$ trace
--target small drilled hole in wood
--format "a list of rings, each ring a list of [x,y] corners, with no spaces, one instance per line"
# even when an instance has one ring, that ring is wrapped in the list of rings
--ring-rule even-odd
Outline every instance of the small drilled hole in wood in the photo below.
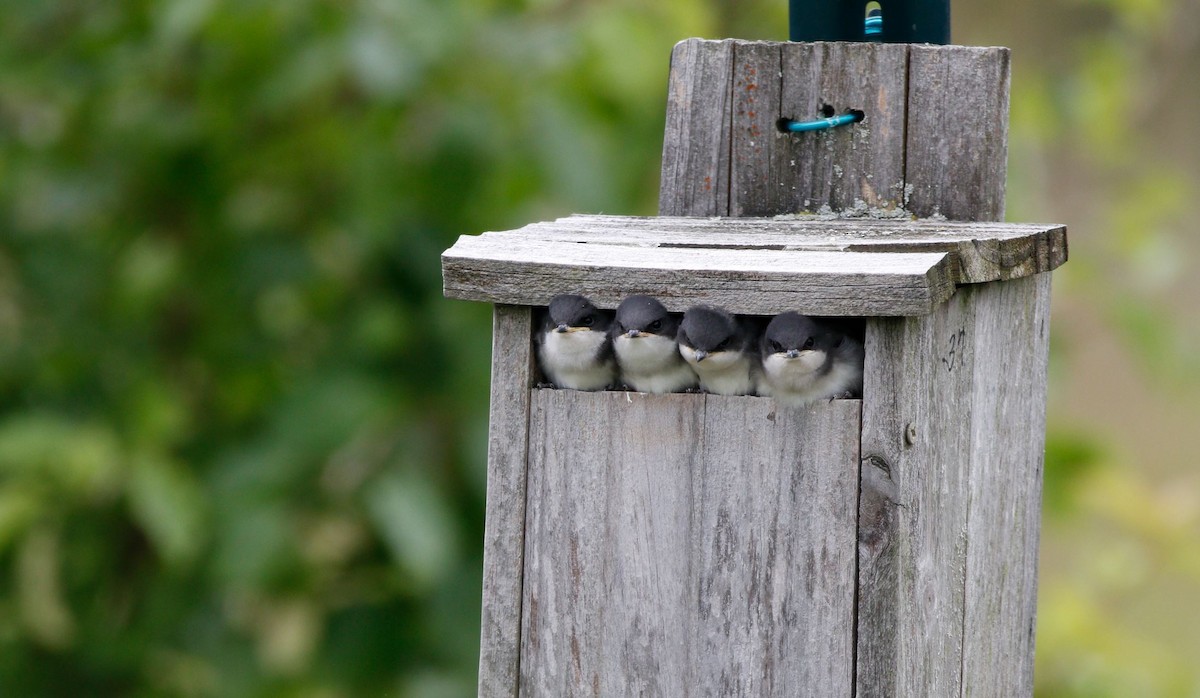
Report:
[[[855,118],[855,122],[859,123],[865,121],[865,112],[861,110],[855,109],[849,109],[848,113],[852,114]]]
[[[818,111],[821,114],[822,118],[831,118],[835,116],[836,112],[835,108],[831,105],[827,104],[822,104]]]

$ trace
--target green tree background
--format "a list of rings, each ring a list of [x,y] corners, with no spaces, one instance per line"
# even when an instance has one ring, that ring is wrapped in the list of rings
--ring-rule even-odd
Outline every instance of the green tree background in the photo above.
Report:
[[[0,696],[461,696],[473,692],[478,636],[489,332],[488,308],[441,299],[438,254],[460,234],[507,228],[572,212],[651,214],[655,207],[668,56],[674,41],[691,36],[784,39],[787,5],[781,0],[236,0],[0,2]],[[1057,273],[1038,639],[1037,690],[1043,696],[1192,696],[1200,694],[1200,480],[1198,275],[1188,272],[1197,250],[1192,209],[1200,184],[1199,26],[1194,0],[1017,0],[955,5],[955,41],[1014,48],[1009,217],[1071,226],[1072,262]]]

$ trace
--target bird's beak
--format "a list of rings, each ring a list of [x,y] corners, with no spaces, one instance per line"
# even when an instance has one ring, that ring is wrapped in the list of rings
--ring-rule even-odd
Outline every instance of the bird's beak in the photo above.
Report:
[[[796,349],[789,349],[786,353],[786,357],[789,359],[795,359],[800,357],[800,351]]]
[[[625,333],[625,336],[629,338],[636,338],[642,336],[642,332],[636,329],[632,329]]]
[[[556,332],[561,333],[565,333],[569,331],[569,326],[565,323],[559,323],[555,329]]]
[[[694,354],[695,360],[699,362],[705,359],[709,355],[708,352],[701,350],[697,350]]]

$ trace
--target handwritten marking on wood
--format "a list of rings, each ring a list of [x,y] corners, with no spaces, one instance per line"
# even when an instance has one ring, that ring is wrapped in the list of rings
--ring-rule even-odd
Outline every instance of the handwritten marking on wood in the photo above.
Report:
[[[963,599],[967,556],[968,463],[971,446],[971,398],[974,352],[959,345],[960,332],[974,323],[974,308],[957,294],[928,317],[868,321],[862,444],[865,459],[860,501],[857,695],[868,696],[959,695],[963,636]],[[947,371],[939,356],[953,336],[955,371]],[[918,438],[905,439],[911,428]]]
[[[946,348],[940,359],[948,372],[952,372],[964,363],[963,354],[967,350],[966,333],[966,328],[960,328],[958,332],[950,334],[946,341]]]

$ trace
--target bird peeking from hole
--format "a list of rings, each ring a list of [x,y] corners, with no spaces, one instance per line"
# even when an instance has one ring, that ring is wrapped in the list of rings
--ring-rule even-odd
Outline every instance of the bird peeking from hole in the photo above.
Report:
[[[611,386],[616,380],[616,367],[608,332],[612,321],[612,312],[598,309],[587,297],[571,294],[554,296],[546,310],[536,341],[540,366],[544,375],[555,387],[589,391],[603,390]]]
[[[633,390],[652,393],[672,393],[694,389],[698,383],[696,375],[680,354],[676,342],[679,319],[677,315],[670,313],[657,299],[643,295],[633,295],[624,299],[618,307],[610,334],[622,382]]]
[[[701,389],[706,392],[723,395],[754,395],[758,381],[759,363],[754,339],[755,333],[747,320],[736,318],[721,308],[706,306],[694,306],[686,311],[677,335],[679,352],[698,376]]]
[[[786,312],[775,316],[768,325],[760,341],[760,351],[763,373],[759,388],[760,395],[772,396],[780,404],[798,406],[828,398],[861,396],[865,353],[861,342],[832,326],[794,312]]]

